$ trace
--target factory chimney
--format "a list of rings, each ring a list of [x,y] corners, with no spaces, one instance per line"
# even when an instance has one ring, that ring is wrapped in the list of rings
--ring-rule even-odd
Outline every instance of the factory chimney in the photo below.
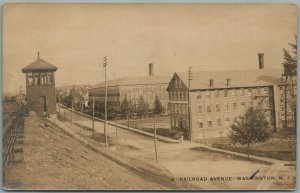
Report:
[[[154,75],[153,72],[153,67],[154,69],[153,63],[149,63],[149,76],[153,76]]]
[[[264,69],[264,53],[260,53],[258,54],[259,64],[259,69]]]

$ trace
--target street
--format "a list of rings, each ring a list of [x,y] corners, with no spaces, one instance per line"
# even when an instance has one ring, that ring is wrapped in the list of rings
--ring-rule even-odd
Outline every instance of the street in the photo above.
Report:
[[[235,177],[249,177],[259,169],[257,176],[271,176],[275,177],[284,176],[286,180],[280,181],[261,181],[257,180],[235,181],[190,181],[192,183],[200,188],[213,190],[224,189],[279,189],[294,188],[294,176],[293,167],[283,166],[288,162],[279,161],[275,160],[277,164],[271,165],[243,159],[237,158],[233,156],[201,151],[196,149],[204,145],[187,141],[181,143],[167,143],[159,141],[157,142],[158,156],[158,161],[160,165],[168,169],[176,178],[189,177],[224,177],[228,176]],[[115,126],[107,124],[107,134],[113,147],[118,145],[117,152],[121,154],[147,161],[151,163],[155,163],[155,155],[153,138],[145,136],[126,130],[119,128],[117,132],[118,139],[116,143],[116,130]],[[88,118],[73,113],[73,119],[74,121],[72,129],[89,139],[91,138],[92,132],[91,130],[82,129],[80,125],[86,128],[92,128],[92,121]],[[103,122],[95,121],[95,132],[103,134],[104,126]],[[71,115],[69,111],[61,109],[61,115],[65,114],[66,119],[70,120]],[[68,121],[63,123],[70,125],[72,124]],[[290,180],[287,180],[287,176],[289,176]]]

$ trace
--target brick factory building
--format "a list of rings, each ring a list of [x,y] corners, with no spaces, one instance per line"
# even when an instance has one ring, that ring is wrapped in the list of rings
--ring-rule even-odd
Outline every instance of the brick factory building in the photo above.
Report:
[[[34,111],[40,116],[48,114],[50,115],[56,113],[55,78],[54,72],[58,69],[55,66],[47,62],[40,58],[38,52],[38,57],[36,61],[22,69],[22,72],[26,74],[26,92],[27,104],[29,111]]]
[[[170,106],[170,120],[172,129],[178,131],[186,131],[185,138],[194,140],[208,138],[226,136],[233,121],[243,114],[250,106],[264,109],[267,120],[270,122],[273,131],[283,127],[284,123],[284,83],[282,77],[282,70],[263,69],[263,65],[261,69],[253,70],[212,71],[193,72],[193,79],[190,83],[191,123],[191,130],[189,129],[188,104],[188,73],[175,73],[172,78],[167,89],[169,93]],[[288,104],[288,118],[293,120],[292,110]]]
[[[153,64],[149,64],[149,76],[144,76],[126,77],[118,79],[112,80],[108,80],[107,82],[108,104],[108,108],[118,111],[120,110],[121,104],[125,97],[137,108],[138,102],[140,97],[143,96],[144,100],[149,104],[149,108],[153,109],[155,98],[157,95],[163,107],[166,112],[168,111],[168,105],[169,101],[168,98],[168,93],[166,90],[171,76],[153,75]],[[89,89],[89,100],[91,105],[94,96],[95,104],[99,104],[104,105],[105,99],[105,83],[103,82]]]

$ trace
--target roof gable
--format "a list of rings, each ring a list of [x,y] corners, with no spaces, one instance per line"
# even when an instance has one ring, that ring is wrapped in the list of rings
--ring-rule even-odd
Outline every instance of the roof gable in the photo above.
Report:
[[[175,88],[176,89],[181,90],[179,89],[184,89],[184,90],[188,89],[186,83],[183,82],[181,78],[180,78],[176,72],[175,72],[166,90],[169,91]]]

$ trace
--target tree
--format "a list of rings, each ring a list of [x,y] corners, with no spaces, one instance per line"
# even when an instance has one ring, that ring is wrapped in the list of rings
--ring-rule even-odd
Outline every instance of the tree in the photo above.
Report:
[[[137,112],[139,115],[140,116],[141,116],[148,112],[149,110],[149,104],[145,101],[143,96],[141,95],[138,102],[138,107]]]
[[[153,113],[155,114],[159,114],[163,113],[163,107],[158,96],[155,97],[154,106]]]
[[[284,75],[287,76],[296,76],[297,74],[297,36],[295,36],[295,43],[289,43],[289,44],[292,48],[292,54],[287,50],[284,47],[283,50],[283,64],[282,62],[284,69]]]
[[[295,43],[289,43],[289,44],[292,48],[292,54],[287,50],[284,47],[283,52],[283,63],[285,80],[284,97],[284,109],[285,121],[284,126],[287,130],[288,126],[288,112],[287,108],[288,104],[289,104],[293,114],[293,121],[295,127],[296,123],[296,94],[294,91],[294,87],[296,86],[297,78],[297,37],[295,34]],[[290,92],[290,96],[287,95],[288,90]]]
[[[130,101],[127,100],[127,96],[125,96],[121,104],[121,113],[127,115],[129,115],[131,107],[131,105]]]
[[[263,112],[261,109],[256,109],[252,107],[250,107],[245,113],[245,114],[239,117],[239,120],[235,120],[233,124],[231,126],[231,130],[229,136],[233,144],[238,143],[242,144],[243,145],[247,145],[247,149],[248,159],[249,157],[250,145],[255,143],[268,141],[267,140],[271,137],[271,132],[269,126],[269,122],[267,121]]]
[[[66,105],[67,107],[71,108],[72,104],[73,97],[71,96],[73,95],[69,95],[67,96],[62,99],[62,103]]]

